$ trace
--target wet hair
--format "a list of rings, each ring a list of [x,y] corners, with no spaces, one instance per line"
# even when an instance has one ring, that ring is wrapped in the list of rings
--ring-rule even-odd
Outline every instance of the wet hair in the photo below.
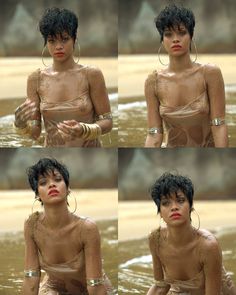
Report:
[[[69,173],[67,167],[63,164],[57,161],[56,159],[52,158],[41,158],[36,164],[32,166],[27,169],[28,180],[30,185],[36,196],[38,196],[38,181],[40,176],[45,176],[51,173],[49,172],[54,173],[56,169],[62,176],[66,185],[67,189],[69,186]]]
[[[182,24],[186,27],[192,39],[194,31],[195,23],[195,18],[193,12],[190,10],[181,6],[176,6],[175,4],[171,4],[167,6],[166,6],[155,19],[155,24],[158,31],[161,37],[161,41],[163,41],[164,30],[167,28],[169,29],[173,28],[177,26],[178,27]]]
[[[158,178],[150,190],[151,196],[156,205],[158,209],[158,213],[160,212],[160,208],[161,198],[164,196],[170,196],[171,192],[176,194],[180,189],[182,191],[187,198],[190,206],[190,209],[192,209],[193,203],[194,188],[192,182],[188,177],[177,174],[165,173],[159,178]]]
[[[56,37],[57,34],[60,34],[61,36],[64,31],[68,33],[74,40],[75,41],[77,33],[78,23],[78,19],[76,15],[71,11],[70,10],[53,7],[46,10],[43,15],[40,21],[39,22],[39,29],[44,39],[44,46],[46,45],[48,36]]]

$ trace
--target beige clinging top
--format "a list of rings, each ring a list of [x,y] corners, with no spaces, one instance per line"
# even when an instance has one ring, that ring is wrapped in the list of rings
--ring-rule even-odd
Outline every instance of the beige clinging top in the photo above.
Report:
[[[156,70],[154,73],[156,77],[156,94],[160,103],[159,109],[161,118],[162,118],[166,137],[166,147],[213,147],[214,143],[210,123],[210,106],[205,79],[205,69],[206,65],[197,64],[192,68],[180,73],[167,73],[163,71],[157,72]]]
[[[46,132],[45,145],[49,147],[55,146],[70,147],[97,147],[101,145],[98,139],[92,140],[84,140],[80,138],[65,142],[58,131],[57,123],[67,120],[74,120],[85,123],[94,123],[96,115],[90,95],[88,78],[87,76],[89,71],[95,70],[91,67],[81,65],[80,67],[61,72],[51,73],[48,69],[38,70],[39,74],[38,87],[37,91],[40,99],[40,111],[43,118]]]

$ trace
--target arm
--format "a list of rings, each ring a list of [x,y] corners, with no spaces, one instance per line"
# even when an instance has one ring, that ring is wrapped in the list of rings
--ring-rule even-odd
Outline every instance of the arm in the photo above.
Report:
[[[225,118],[225,98],[224,83],[223,78],[221,72],[219,68],[213,65],[208,65],[206,68],[206,76],[207,90],[209,98],[210,104],[210,117],[212,121],[217,118],[224,120]],[[216,147],[228,147],[228,135],[226,123],[218,126],[212,126],[212,131],[215,144]]]
[[[88,71],[88,78],[90,90],[90,93],[94,108],[97,116],[104,116],[104,117],[95,122],[101,127],[102,133],[103,134],[108,132],[111,131],[112,127],[112,122],[111,118],[106,118],[106,114],[107,114],[111,112],[109,99],[106,87],[104,78],[102,73],[100,69],[94,68],[93,68]]]
[[[156,239],[155,232],[154,232],[150,234],[149,239],[149,246],[152,257],[153,265],[154,279],[157,281],[162,281],[164,277],[161,262],[159,256],[158,258],[157,249],[157,243]],[[165,286],[161,287],[156,284],[149,289],[147,295],[165,295],[167,294],[169,290],[169,286]]]
[[[145,94],[147,105],[148,126],[149,130],[151,128],[158,128],[160,132],[161,129],[162,131],[162,120],[160,116],[159,109],[159,102],[158,98],[155,93],[156,77],[152,74],[153,75],[149,75],[145,82]],[[146,139],[145,146],[146,147],[161,147],[161,146],[163,139],[163,133],[159,132],[155,134],[148,134]]]
[[[206,238],[204,242],[203,249],[203,261],[205,277],[205,295],[220,295],[221,293],[221,288],[222,276],[221,278],[222,270],[222,257],[221,250],[216,239],[212,236]]]
[[[20,129],[25,129],[24,133],[31,137],[33,139],[37,139],[39,136],[41,132],[41,115],[39,106],[40,100],[37,91],[38,80],[39,76],[39,72],[37,71],[36,71],[29,76],[27,82],[27,97],[28,97],[25,102],[18,107],[15,112],[15,126]]]
[[[100,235],[97,227],[95,223],[90,220],[86,220],[83,231],[82,232],[82,238],[84,246],[85,254],[86,273],[87,281],[95,279],[102,279],[103,277],[102,266],[101,254],[100,241]],[[87,287],[89,294],[90,295],[105,295],[106,293],[105,288],[103,283],[100,284],[95,286],[90,286],[88,281],[88,283]]]
[[[40,267],[38,257],[38,249],[32,237],[32,226],[28,223],[30,222],[26,220],[24,228],[25,244],[25,270],[27,271],[32,270],[37,273],[38,273],[38,276],[28,277],[26,275],[23,282],[22,295],[38,295],[39,286],[40,280]]]

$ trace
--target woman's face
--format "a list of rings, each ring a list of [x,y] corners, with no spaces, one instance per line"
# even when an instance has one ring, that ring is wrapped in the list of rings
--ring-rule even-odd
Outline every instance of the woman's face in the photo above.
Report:
[[[47,39],[47,46],[50,54],[56,62],[57,61],[62,62],[72,57],[74,49],[74,40],[68,33],[64,31],[62,34],[58,34],[55,36],[54,37],[49,35]]]
[[[169,55],[172,56],[180,56],[182,55],[190,52],[191,37],[186,27],[182,24],[180,24],[180,25],[173,28],[167,28],[164,30],[163,39],[163,43],[164,47]]]
[[[181,225],[185,223],[190,223],[190,206],[187,198],[184,193],[180,190],[176,192],[172,193],[168,196],[162,196],[160,206],[160,214],[168,226],[176,226]]]
[[[38,181],[38,195],[44,205],[47,204],[54,204],[59,202],[66,201],[68,193],[68,189],[62,176],[57,170],[52,171],[49,172],[45,175],[40,175]]]

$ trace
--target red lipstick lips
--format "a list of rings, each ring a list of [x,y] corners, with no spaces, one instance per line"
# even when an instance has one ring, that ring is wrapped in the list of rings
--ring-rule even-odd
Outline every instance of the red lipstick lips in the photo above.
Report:
[[[177,50],[182,48],[182,46],[178,45],[174,45],[171,47],[173,50]]]
[[[56,56],[64,56],[64,53],[62,52],[57,52],[53,54]]]
[[[59,191],[55,189],[53,189],[49,191],[48,195],[50,196],[54,195],[58,195],[59,193]]]
[[[181,214],[177,213],[173,213],[173,215],[172,213],[170,217],[173,219],[176,219],[181,217]]]

